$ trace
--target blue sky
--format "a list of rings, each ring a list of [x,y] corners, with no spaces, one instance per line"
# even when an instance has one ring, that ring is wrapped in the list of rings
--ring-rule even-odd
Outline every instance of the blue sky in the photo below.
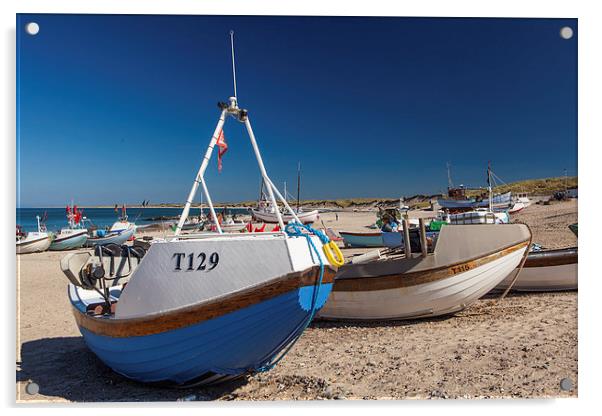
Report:
[[[302,198],[390,197],[443,191],[447,185],[446,161],[451,163],[454,182],[483,187],[487,162],[491,161],[495,173],[506,181],[577,173],[577,19],[482,19],[196,16],[17,15],[17,153],[18,206],[61,206],[73,199],[81,205],[99,204],[184,201],[219,116],[216,102],[233,95],[228,30],[235,29],[239,104],[247,109],[271,178],[280,187],[285,180],[294,189],[298,160],[302,167]],[[255,199],[259,193],[260,177],[244,126],[230,118],[224,130],[229,146],[220,175],[213,159],[206,176],[214,200],[223,202]],[[38,23],[41,31],[33,37],[22,29],[30,20]],[[576,34],[568,41],[558,34],[563,26],[570,26]]]

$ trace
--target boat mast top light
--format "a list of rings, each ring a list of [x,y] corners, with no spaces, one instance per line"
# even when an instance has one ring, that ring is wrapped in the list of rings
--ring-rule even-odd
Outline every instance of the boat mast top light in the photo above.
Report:
[[[238,106],[236,97],[229,97],[229,108],[228,106],[229,111],[238,110]]]

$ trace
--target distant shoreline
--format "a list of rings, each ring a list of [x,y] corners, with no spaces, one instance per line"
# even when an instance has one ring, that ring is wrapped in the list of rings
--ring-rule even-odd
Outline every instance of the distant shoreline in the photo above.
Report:
[[[551,196],[558,191],[562,191],[566,188],[578,187],[578,177],[555,177],[536,179],[530,179],[497,186],[493,188],[493,193],[504,193],[509,191],[515,193],[526,193],[531,197],[538,197]],[[371,208],[389,206],[398,206],[400,202],[400,197],[362,197],[360,198],[318,199],[308,199],[300,201],[300,205],[307,209],[333,209],[338,210]],[[404,197],[404,204],[415,209],[423,209],[429,206],[431,201],[440,198],[445,198],[445,194],[418,194]],[[242,201],[240,202],[220,203],[213,205],[217,209],[246,209],[256,206],[257,201]],[[161,203],[143,207],[139,205],[126,205],[127,208],[140,209],[144,208],[163,209],[183,209],[184,204],[176,203]],[[110,209],[114,208],[116,204],[106,205],[77,206],[83,209],[98,208]],[[473,197],[482,192],[484,188],[478,190],[467,188],[467,196]],[[64,206],[57,207],[26,207],[35,209],[52,208],[60,208]],[[195,202],[192,207],[198,210],[199,204]],[[297,206],[294,201],[291,206]]]

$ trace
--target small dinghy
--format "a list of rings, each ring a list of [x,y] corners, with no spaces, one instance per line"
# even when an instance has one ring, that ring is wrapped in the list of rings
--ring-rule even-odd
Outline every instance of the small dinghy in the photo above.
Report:
[[[223,232],[240,232],[244,230],[248,226],[248,222],[237,220],[235,216],[228,215],[218,214],[218,221]],[[205,226],[205,230],[216,232],[217,230],[215,223],[212,224],[208,221]]]
[[[349,232],[341,231],[339,233],[344,242],[345,247],[359,248],[378,247],[383,247],[384,245],[382,233],[381,231],[373,232]]]
[[[56,235],[49,248],[49,250],[58,251],[68,250],[83,247],[88,238],[88,229],[81,227],[82,215],[82,211],[79,211],[76,205],[70,206],[68,205],[66,209],[66,213],[69,225],[69,227],[61,229]]]
[[[264,192],[264,183],[262,180],[262,184],[257,208],[250,208],[249,210],[253,218],[264,223],[278,223],[278,218],[275,211],[280,211],[279,207],[271,202],[269,197]],[[304,224],[312,224],[319,219],[319,210],[313,210],[305,212],[300,205],[300,192],[301,170],[300,164],[299,162],[297,173],[297,205],[294,211],[294,216],[286,212],[282,213],[284,222],[288,222],[292,221],[296,218]],[[284,197],[288,199],[289,195],[286,188],[286,181],[284,184]]]
[[[346,264],[339,269],[331,296],[319,314],[321,318],[332,319],[381,320],[422,318],[450,314],[462,310],[490,291],[517,268],[526,255],[531,241],[531,234],[527,225],[517,224],[503,225],[467,225],[447,226],[442,228],[432,253],[424,251],[418,256],[411,254],[411,242],[408,242],[408,251],[375,256],[376,260],[364,263]]]
[[[240,232],[244,230],[247,226],[247,223],[240,221],[236,222],[232,222],[230,223],[226,222],[221,225],[223,231],[226,232]]]
[[[20,226],[17,226],[16,231],[16,254],[25,254],[46,251],[52,243],[53,234],[46,231],[45,225],[40,223],[40,216],[36,216],[38,231],[36,232],[23,232]]]
[[[166,382],[193,384],[209,384],[272,368],[290,348],[328,298],[336,270],[332,264],[342,264],[342,256],[325,235],[302,224],[268,177],[252,130],[247,111],[239,108],[235,97],[231,97],[228,104],[220,103],[221,114],[173,237],[151,241],[143,254],[141,246],[120,246],[96,247],[96,256],[88,252],[73,253],[62,259],[61,266],[70,281],[69,294],[77,324],[90,349],[106,364],[124,376],[144,382]],[[270,233],[225,233],[216,221],[217,233],[180,235],[199,184],[207,199],[212,218],[217,218],[204,177],[212,153],[228,115],[245,124],[262,175],[274,205],[278,196],[296,221],[285,226],[282,216],[277,214],[281,231]]]
[[[260,204],[258,208],[251,208],[250,211],[253,217],[260,221],[267,223],[278,223],[276,211],[270,203],[263,206]],[[315,222],[318,220],[319,212],[318,210],[314,210],[306,212],[297,209],[294,213],[297,218],[304,224],[310,224]],[[295,219],[291,214],[282,214],[284,222],[289,222]]]
[[[558,291],[577,290],[578,286],[578,251],[577,247],[561,249],[534,251],[530,252],[525,262],[523,270],[512,286],[510,290],[519,291]],[[511,285],[512,281],[511,275],[496,287],[495,290],[505,290]]]
[[[136,224],[128,221],[125,204],[122,208],[122,216],[108,229],[97,229],[90,231],[86,243],[86,247],[93,247],[99,245],[115,244],[120,245],[131,239],[134,235],[136,231]]]

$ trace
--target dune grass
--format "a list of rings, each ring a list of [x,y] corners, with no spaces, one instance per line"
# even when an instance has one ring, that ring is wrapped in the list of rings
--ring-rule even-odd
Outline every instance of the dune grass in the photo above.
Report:
[[[525,192],[531,195],[541,195],[543,196],[552,195],[556,192],[565,190],[565,187],[570,188],[578,186],[578,177],[574,176],[575,177],[556,177],[535,179],[531,179],[509,183],[504,185],[494,187],[493,189],[494,193],[501,193],[512,192],[513,194]],[[467,192],[467,196],[476,196],[486,191],[472,190]]]

